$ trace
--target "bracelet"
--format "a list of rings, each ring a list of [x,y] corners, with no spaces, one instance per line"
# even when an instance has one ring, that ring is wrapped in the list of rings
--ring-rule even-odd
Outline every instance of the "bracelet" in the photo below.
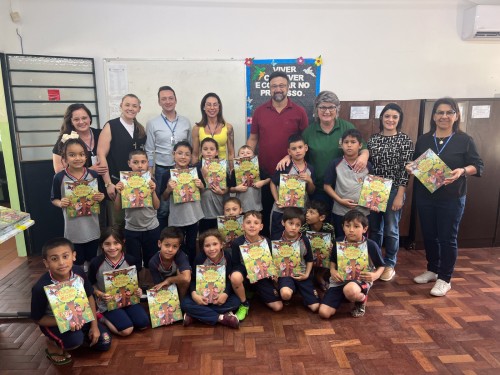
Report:
[[[109,183],[105,183],[104,187],[105,185],[105,188],[107,188],[114,183],[110,182]]]

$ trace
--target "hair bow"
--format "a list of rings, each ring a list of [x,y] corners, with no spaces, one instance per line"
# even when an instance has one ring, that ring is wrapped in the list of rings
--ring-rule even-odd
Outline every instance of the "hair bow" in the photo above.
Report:
[[[74,131],[73,131],[69,134],[63,134],[61,140],[62,143],[65,143],[67,140],[72,139],[78,139],[79,137],[78,133]]]

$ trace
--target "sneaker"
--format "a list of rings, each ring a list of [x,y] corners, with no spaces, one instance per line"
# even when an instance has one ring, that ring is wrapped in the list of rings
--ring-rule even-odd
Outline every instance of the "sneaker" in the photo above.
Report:
[[[393,267],[385,267],[384,271],[380,277],[381,280],[384,281],[388,281],[392,280],[396,273]]]
[[[241,303],[238,309],[235,314],[239,321],[243,321],[246,317],[248,314],[249,310],[249,306],[250,305],[246,306],[242,304]]]
[[[437,280],[433,288],[431,289],[430,294],[437,297],[445,296],[447,293],[451,288],[451,283],[445,282],[445,281],[441,279],[437,279]]]
[[[355,301],[353,310],[351,311],[351,315],[356,318],[364,316],[366,310],[367,296],[366,296],[364,301],[362,302],[356,302]]]
[[[219,323],[226,326],[237,329],[238,327],[239,329],[239,321],[238,317],[231,312],[229,312],[224,314],[222,320],[219,320]]]
[[[431,271],[425,271],[425,272],[417,276],[413,279],[415,283],[422,284],[438,280],[437,279],[437,274]]]
[[[194,320],[191,316],[186,313],[184,313],[183,320],[183,326],[186,327],[192,324]]]

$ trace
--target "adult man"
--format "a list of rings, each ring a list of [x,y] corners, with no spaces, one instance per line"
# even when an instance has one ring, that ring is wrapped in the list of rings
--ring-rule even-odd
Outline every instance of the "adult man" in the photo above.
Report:
[[[147,133],[147,140],[145,146],[149,161],[150,171],[155,167],[155,177],[157,186],[161,186],[163,175],[174,165],[173,154],[173,147],[177,142],[184,141],[191,142],[191,123],[186,117],[178,115],[175,108],[177,103],[175,91],[169,86],[161,86],[158,91],[158,103],[162,109],[161,115],[149,121],[148,120],[146,129]],[[161,229],[167,226],[169,207],[168,201],[162,201],[157,214]]]

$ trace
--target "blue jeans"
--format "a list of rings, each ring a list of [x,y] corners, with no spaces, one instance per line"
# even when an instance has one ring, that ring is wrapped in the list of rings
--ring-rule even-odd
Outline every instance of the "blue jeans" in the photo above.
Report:
[[[423,236],[427,262],[427,270],[437,273],[439,279],[449,282],[453,273],[458,253],[457,237],[460,223],[464,210],[466,200],[465,196],[458,198],[442,200],[432,199],[417,196],[416,200],[422,232]]]
[[[160,206],[157,211],[157,216],[160,226],[160,232],[168,225],[169,205],[169,200],[161,200],[160,196]],[[162,187],[163,179],[167,171],[174,167],[172,166],[162,166],[155,164],[155,178],[157,186]]]
[[[382,243],[385,242],[385,255],[384,260],[385,266],[394,268],[397,261],[397,253],[399,249],[399,222],[401,218],[402,209],[395,211],[392,210],[392,204],[399,188],[394,186],[391,190],[388,201],[386,212],[376,212],[370,211],[369,220],[370,231],[369,238],[376,242],[382,249]]]

